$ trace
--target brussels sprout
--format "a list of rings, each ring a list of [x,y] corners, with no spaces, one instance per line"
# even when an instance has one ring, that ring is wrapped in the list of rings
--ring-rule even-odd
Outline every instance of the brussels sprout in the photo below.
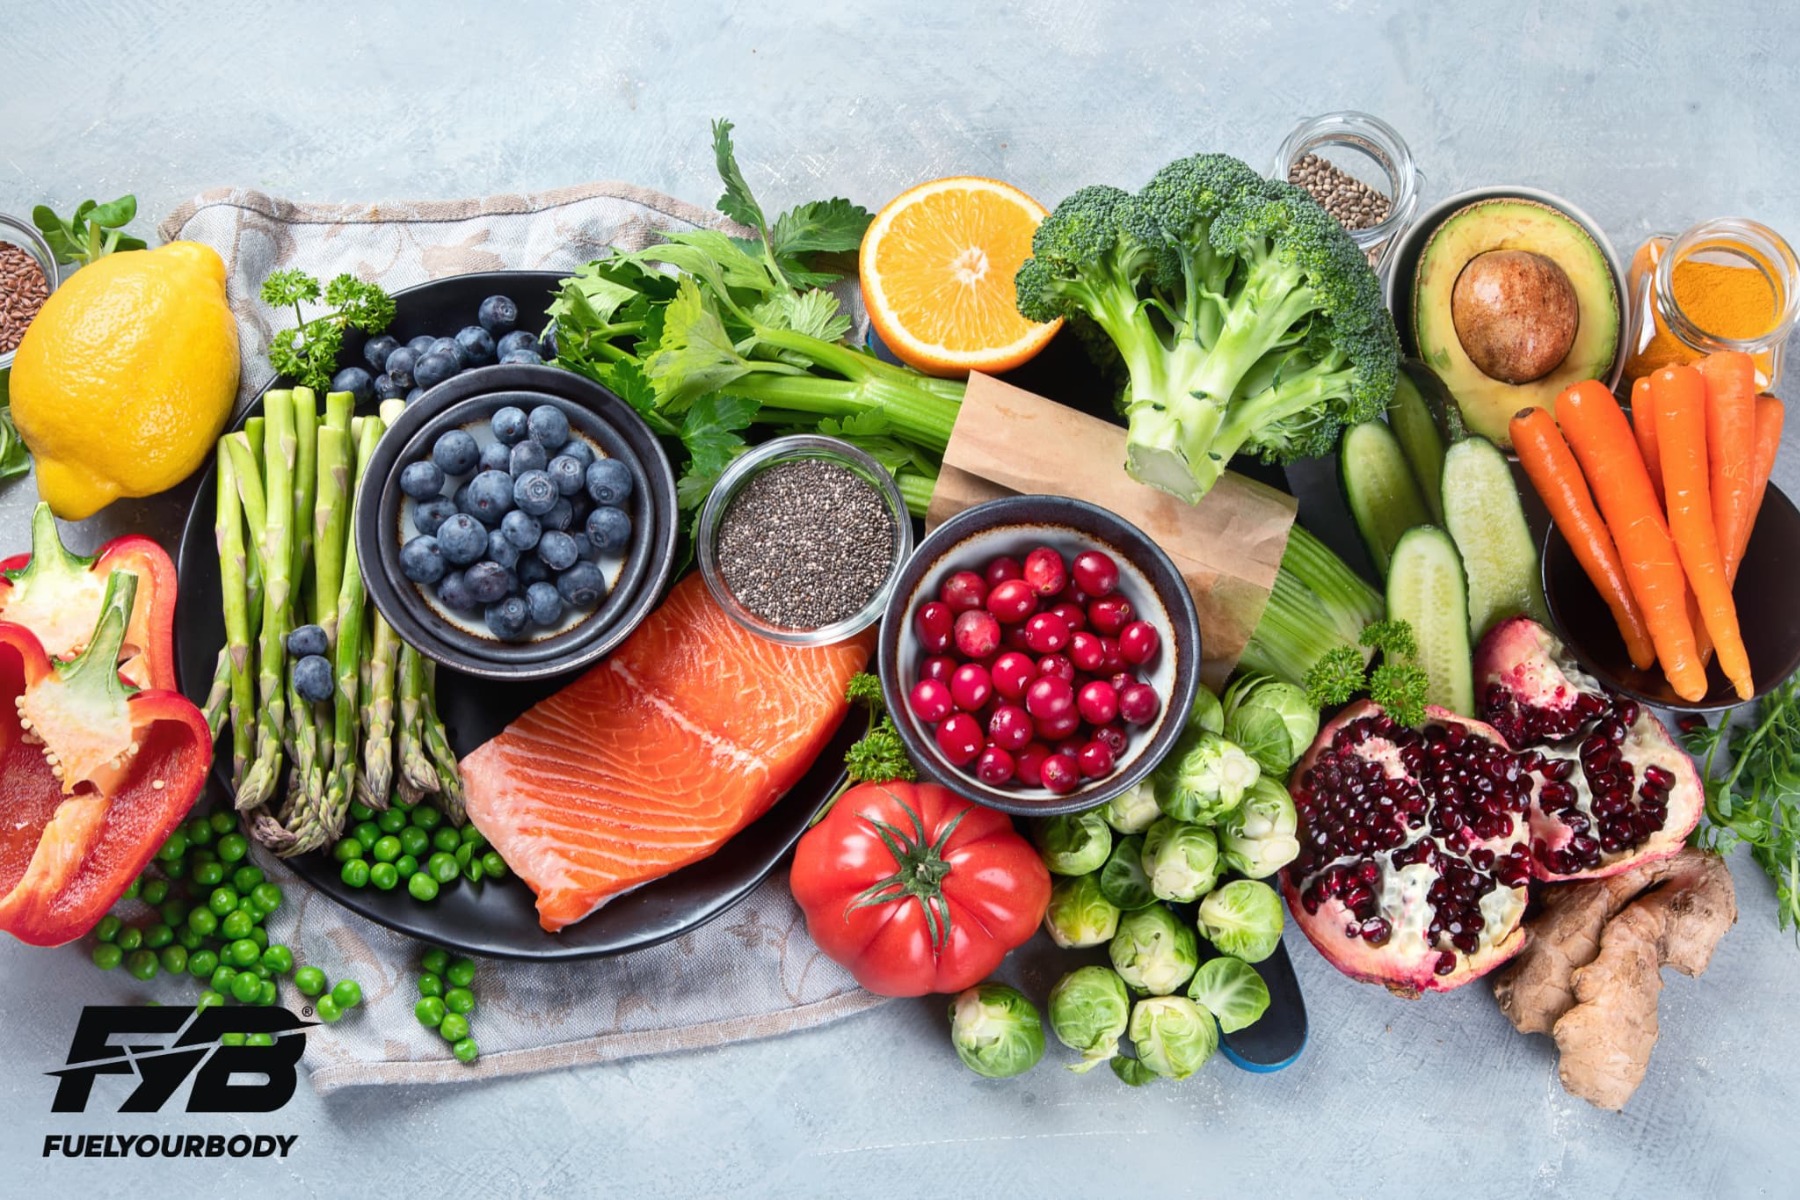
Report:
[[[958,1056],[974,1072],[993,1079],[1018,1075],[1034,1066],[1044,1054],[1045,1042],[1039,1012],[1018,990],[1002,984],[984,983],[960,992],[950,1004],[951,1039]]]
[[[1127,1031],[1131,1003],[1124,982],[1116,973],[1103,966],[1091,965],[1078,968],[1064,976],[1050,992],[1048,1008],[1052,1031],[1064,1045],[1083,1054],[1082,1061],[1068,1066],[1073,1072],[1084,1073],[1117,1053],[1119,1040]]]
[[[1218,879],[1218,844],[1213,830],[1163,817],[1152,825],[1144,837],[1142,863],[1152,894],[1160,899],[1175,902],[1192,902],[1212,890]]]
[[[1221,733],[1257,761],[1264,773],[1284,777],[1319,732],[1319,713],[1300,686],[1264,675],[1254,674],[1242,677],[1228,688],[1223,698],[1224,726]]]
[[[1103,895],[1097,872],[1076,877],[1060,879],[1053,886],[1044,921],[1046,930],[1058,947],[1075,948],[1096,946],[1108,942],[1116,933],[1120,910]]]
[[[1234,809],[1261,773],[1258,764],[1235,745],[1214,732],[1189,730],[1179,739],[1172,753],[1153,774],[1157,802],[1165,815],[1193,823],[1210,824]]]
[[[1196,695],[1187,724],[1188,729],[1195,731],[1207,731],[1222,735],[1224,726],[1224,714],[1220,699],[1203,684],[1196,688]]]
[[[1263,774],[1251,788],[1238,808],[1225,816],[1217,828],[1225,865],[1234,872],[1252,878],[1267,878],[1298,857],[1300,847],[1296,836],[1297,816],[1291,796],[1280,782]]]
[[[1139,1063],[1156,1075],[1178,1080],[1190,1077],[1214,1054],[1218,1043],[1218,1028],[1212,1014],[1185,996],[1164,995],[1140,1000],[1134,1006],[1128,1028],[1128,1033]]]
[[[1102,811],[1107,824],[1120,835],[1142,834],[1161,813],[1157,805],[1153,787],[1147,778],[1134,785],[1109,801]]]
[[[1109,945],[1109,954],[1114,967],[1127,984],[1141,992],[1164,995],[1177,991],[1191,976],[1197,965],[1197,941],[1194,930],[1162,904],[1121,915],[1117,933]]]
[[[1036,840],[1040,856],[1051,873],[1072,876],[1083,875],[1100,869],[1111,851],[1112,837],[1106,822],[1098,810],[1090,810],[1084,813],[1054,816],[1039,823],[1036,828]]]
[[[1271,955],[1279,943],[1283,927],[1284,915],[1280,898],[1268,884],[1254,880],[1236,880],[1215,891],[1201,902],[1198,912],[1198,930],[1220,951],[1250,962],[1259,962]]]
[[[1128,912],[1144,908],[1156,903],[1142,861],[1143,837],[1134,835],[1117,839],[1109,857],[1099,874],[1099,886],[1106,899],[1120,909]]]
[[[1216,1017],[1223,1033],[1231,1033],[1247,1027],[1260,1019],[1270,1003],[1270,995],[1266,984],[1254,967],[1240,959],[1230,956],[1222,956],[1201,964],[1188,988],[1187,995]]]

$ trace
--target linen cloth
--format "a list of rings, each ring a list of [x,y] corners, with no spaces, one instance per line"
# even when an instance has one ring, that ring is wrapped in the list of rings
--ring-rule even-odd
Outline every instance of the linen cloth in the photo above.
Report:
[[[781,869],[739,905],[710,924],[669,943],[623,957],[567,963],[479,962],[471,1027],[482,1054],[473,1066],[454,1061],[444,1040],[413,1018],[421,944],[357,916],[307,887],[270,855],[257,851],[258,862],[283,889],[288,901],[266,921],[272,937],[293,947],[299,961],[322,968],[330,979],[355,978],[363,986],[364,1005],[335,1024],[309,1031],[304,1064],[321,1094],[349,1086],[389,1083],[449,1083],[724,1044],[813,1026],[881,1004],[811,944]],[[292,266],[323,280],[347,271],[393,291],[437,277],[501,269],[569,270],[611,248],[640,249],[663,230],[722,224],[717,214],[643,188],[599,182],[545,192],[463,200],[351,205],[297,203],[238,188],[209,191],[177,209],[158,228],[164,240],[187,239],[212,245],[227,263],[228,300],[238,319],[244,364],[238,405],[249,404],[273,378],[265,356],[271,333],[293,320],[262,305],[256,293],[268,272]],[[282,1001],[297,1010],[305,1001],[288,987]]]

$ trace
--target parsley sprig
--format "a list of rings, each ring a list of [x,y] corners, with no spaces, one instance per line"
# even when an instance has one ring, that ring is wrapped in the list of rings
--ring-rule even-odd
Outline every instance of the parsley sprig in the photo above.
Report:
[[[276,271],[265,279],[260,294],[263,301],[274,308],[292,308],[298,325],[275,334],[269,350],[270,363],[279,373],[317,391],[327,390],[336,368],[345,330],[350,327],[372,335],[386,328],[395,315],[395,302],[379,285],[342,273],[322,287],[317,279],[295,268]],[[309,319],[302,306],[319,303],[322,298],[329,311]]]
[[[1381,661],[1370,671],[1361,650],[1344,644],[1324,654],[1307,672],[1303,681],[1309,700],[1318,707],[1342,704],[1364,692],[1401,724],[1416,725],[1422,723],[1429,682],[1426,672],[1416,664],[1417,642],[1410,623],[1400,620],[1383,620],[1366,625],[1359,638],[1362,646],[1380,651]]]
[[[1682,726],[1682,742],[1702,763],[1707,821],[1695,836],[1701,846],[1722,852],[1741,842],[1749,844],[1751,857],[1773,880],[1777,893],[1779,926],[1794,929],[1800,937],[1800,680],[1790,679],[1760,700],[1749,723],[1711,726],[1698,716]]]

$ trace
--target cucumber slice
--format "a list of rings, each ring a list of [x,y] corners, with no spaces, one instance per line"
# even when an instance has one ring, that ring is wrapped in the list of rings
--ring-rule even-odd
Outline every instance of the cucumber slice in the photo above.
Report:
[[[1473,716],[1474,702],[1466,584],[1461,560],[1451,536],[1435,526],[1423,525],[1404,532],[1396,546],[1387,582],[1388,617],[1410,623],[1419,651],[1417,663],[1428,675],[1427,701],[1463,716]]]
[[[1340,447],[1340,478],[1348,504],[1362,538],[1380,575],[1386,576],[1395,545],[1406,530],[1431,520],[1419,488],[1394,433],[1381,421],[1365,421],[1347,429]]]
[[[1435,522],[1442,523],[1444,516],[1439,484],[1447,445],[1437,421],[1410,375],[1402,370],[1398,376],[1394,395],[1387,408],[1387,419]]]
[[[1521,506],[1517,486],[1505,455],[1486,439],[1472,436],[1455,444],[1446,452],[1441,492],[1445,509],[1445,525],[1461,555],[1467,579],[1470,635],[1477,640],[1502,619],[1524,613],[1546,626],[1549,622],[1542,590],[1538,554]]]

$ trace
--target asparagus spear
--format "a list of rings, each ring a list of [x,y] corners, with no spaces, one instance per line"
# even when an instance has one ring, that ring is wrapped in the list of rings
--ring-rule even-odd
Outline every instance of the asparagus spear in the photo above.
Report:
[[[327,397],[327,416],[317,435],[316,493],[313,508],[313,612],[330,637],[334,635],[348,529],[349,477],[353,464],[349,406],[338,401],[348,393],[335,393]]]
[[[438,714],[435,701],[435,662],[425,665],[425,684],[423,694],[423,728],[425,745],[438,779],[439,807],[452,824],[460,826],[465,818],[464,797],[458,762],[448,743],[446,730]]]
[[[373,629],[366,695],[363,750],[363,770],[359,780],[359,792],[364,803],[375,809],[386,809],[393,784],[394,749],[394,687],[401,640],[379,612],[370,614]]]
[[[201,708],[212,736],[216,740],[222,731],[227,719],[231,685],[231,661],[229,649],[222,647],[218,655],[209,691]]]
[[[291,585],[295,625],[303,624],[307,609],[304,581],[312,556],[314,507],[313,499],[316,488],[316,440],[319,424],[319,414],[315,394],[310,388],[298,387],[293,390],[296,451],[293,496]]]
[[[438,791],[439,779],[424,745],[424,695],[426,678],[423,657],[411,645],[403,645],[400,658],[400,720],[398,742],[399,767],[403,784],[418,796]]]
[[[233,792],[243,796],[246,778],[254,756],[257,720],[253,626],[260,626],[260,606],[252,608],[251,574],[261,583],[257,556],[246,549],[243,520],[248,519],[252,529],[260,529],[266,518],[265,499],[257,460],[247,430],[227,435],[220,442],[217,532],[221,542],[221,566],[227,646],[232,656],[232,693],[230,717],[233,728]]]
[[[287,733],[287,700],[283,666],[285,661],[284,641],[288,626],[291,576],[290,498],[296,446],[291,392],[276,390],[264,394],[264,513],[258,536],[259,556],[263,571],[263,612],[258,661],[259,718],[256,733],[256,754],[236,799],[238,809],[261,807],[270,798],[280,777],[283,740]],[[257,515],[245,504],[253,528]]]

